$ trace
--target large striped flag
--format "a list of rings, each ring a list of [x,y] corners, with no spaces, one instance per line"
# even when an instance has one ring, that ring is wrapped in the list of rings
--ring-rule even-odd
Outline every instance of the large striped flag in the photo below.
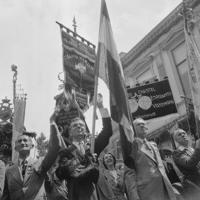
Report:
[[[96,67],[96,71],[95,75],[103,79],[107,86],[110,92],[110,106],[111,116],[114,121],[118,123],[120,132],[120,135],[125,139],[121,140],[122,148],[122,152],[124,152],[125,143],[133,140],[133,135],[134,137],[132,126],[131,118],[129,110],[128,100],[122,67],[119,56],[117,52],[110,21],[105,0],[101,0],[101,14],[100,18],[99,37],[98,50],[97,54]]]
[[[199,125],[200,119],[200,53],[194,38],[192,32],[190,33],[189,34],[186,28],[185,29],[185,38],[187,54],[188,70],[189,74],[190,84],[192,94],[192,98],[194,107],[194,111],[196,124],[196,134],[198,134],[197,136],[200,137],[200,133],[199,133],[200,129]]]

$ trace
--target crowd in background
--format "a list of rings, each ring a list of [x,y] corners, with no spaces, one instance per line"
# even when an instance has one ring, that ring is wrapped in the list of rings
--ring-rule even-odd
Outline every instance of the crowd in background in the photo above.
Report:
[[[87,131],[85,121],[78,115],[71,120],[69,128],[61,131],[55,123],[60,111],[56,109],[50,119],[50,135],[48,151],[44,158],[34,159],[30,157],[30,150],[34,147],[29,132],[24,132],[18,136],[15,145],[15,150],[19,153],[18,162],[6,166],[4,161],[0,159],[0,200],[35,200],[39,199],[58,200],[175,200],[177,199],[190,200],[200,199],[200,140],[197,140],[195,145],[190,142],[190,138],[184,130],[178,128],[172,135],[176,145],[176,150],[163,149],[159,149],[155,142],[149,141],[146,138],[148,131],[146,122],[140,118],[133,120],[135,135],[133,141],[127,141],[124,135],[120,135],[121,147],[123,150],[123,161],[119,163],[112,152],[105,152],[104,149],[108,145],[109,140],[113,133],[111,119],[106,108],[103,107],[102,99],[98,99],[98,108],[102,117],[103,128],[94,141],[94,152],[91,153],[90,146],[86,141]]]

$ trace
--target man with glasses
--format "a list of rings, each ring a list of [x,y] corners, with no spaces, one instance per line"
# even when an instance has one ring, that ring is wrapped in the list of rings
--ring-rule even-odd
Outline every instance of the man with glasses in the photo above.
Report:
[[[174,151],[173,156],[174,161],[177,166],[180,170],[184,176],[183,187],[183,194],[186,199],[195,199],[195,193],[198,199],[200,195],[200,175],[199,171],[200,151],[200,139],[197,140],[195,148],[192,147],[192,144],[188,135],[183,129],[178,129],[173,133],[174,140],[176,144],[177,149]]]
[[[86,127],[85,121],[77,116],[72,119],[68,129],[68,134],[64,133],[66,142],[67,148],[61,151],[59,157],[58,163],[59,165],[55,171],[55,174],[52,174],[53,181],[46,181],[45,184],[46,191],[49,191],[48,195],[50,199],[55,199],[54,196],[63,196],[59,199],[80,200],[96,200],[98,199],[96,191],[95,186],[98,180],[99,174],[98,168],[96,166],[95,160],[88,148],[88,134]],[[98,157],[99,155],[107,145],[112,134],[111,120],[108,113],[107,109],[103,107],[102,98],[99,98],[97,104],[102,117],[103,125],[103,129],[95,139],[94,152]],[[67,188],[57,187],[56,182],[60,181],[60,187],[64,181],[68,182],[67,183]],[[68,192],[68,196],[64,195],[64,190]]]

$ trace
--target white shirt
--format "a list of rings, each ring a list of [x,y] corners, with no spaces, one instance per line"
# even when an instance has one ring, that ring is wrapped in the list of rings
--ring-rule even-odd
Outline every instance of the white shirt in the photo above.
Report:
[[[85,153],[85,146],[83,141],[79,142],[73,141],[73,143],[77,148],[84,156]]]

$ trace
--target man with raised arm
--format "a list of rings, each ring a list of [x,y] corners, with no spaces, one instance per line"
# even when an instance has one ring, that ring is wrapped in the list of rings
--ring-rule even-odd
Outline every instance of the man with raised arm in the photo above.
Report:
[[[135,137],[133,142],[127,143],[127,149],[129,149],[129,152],[127,152],[129,155],[125,161],[126,165],[131,168],[134,166],[136,173],[136,182],[138,194],[140,200],[176,200],[176,196],[174,192],[173,188],[166,174],[157,146],[154,142],[148,141],[146,138],[148,130],[146,123],[142,118],[138,118],[133,121],[133,123],[137,137]]]
[[[56,179],[50,185],[48,180],[46,182],[45,187],[48,192],[49,199],[53,199],[53,196],[60,194],[62,196],[61,199],[67,199],[65,195],[63,190],[68,190],[68,200],[98,200],[95,184],[97,183],[99,175],[98,166],[97,168],[93,156],[88,148],[88,145],[86,141],[86,137],[88,134],[86,130],[86,125],[83,119],[76,117],[71,120],[68,131],[68,138],[64,138],[67,143],[67,148],[60,152],[60,158],[58,162],[59,164],[53,176]],[[107,109],[103,107],[102,101],[99,97],[98,103],[98,107],[102,117],[103,124],[103,128],[99,135],[95,139],[94,152],[98,157],[99,155],[107,145],[112,134],[111,120],[108,113]],[[65,189],[59,188],[55,191],[56,184],[54,183],[60,179],[60,185],[64,186],[61,182],[66,181],[67,183],[67,188]]]
[[[46,174],[49,169],[55,161],[60,148],[61,141],[60,140],[60,135],[56,125],[54,121],[56,116],[56,111],[49,120],[51,125],[50,130],[50,134],[49,145],[47,154],[43,160],[35,160],[30,157],[30,152],[33,147],[32,138],[31,140],[29,132],[24,132],[20,135],[18,137],[16,141],[15,148],[19,155],[18,162],[11,166],[7,168],[5,176],[5,184],[3,193],[2,200],[34,200],[43,184]]]

